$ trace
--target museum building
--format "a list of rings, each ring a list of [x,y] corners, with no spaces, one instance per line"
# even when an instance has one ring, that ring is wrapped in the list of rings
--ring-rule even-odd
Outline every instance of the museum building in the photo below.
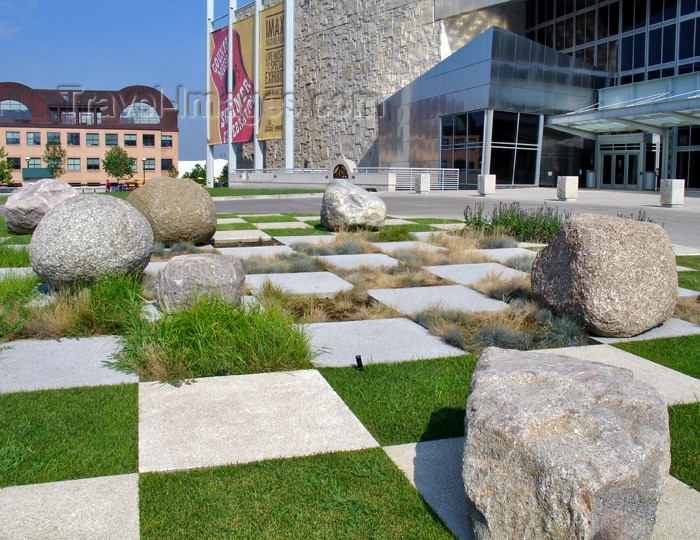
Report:
[[[178,165],[178,122],[177,111],[167,97],[156,89],[144,86],[130,86],[118,91],[103,91],[76,89],[43,90],[30,88],[17,82],[2,82],[0,86],[0,145],[4,148],[13,169],[12,183],[21,184],[24,179],[36,177],[33,170],[46,167],[42,159],[47,143],[60,144],[66,152],[65,173],[60,178],[74,185],[103,185],[109,179],[102,166],[102,160],[109,149],[116,146],[123,147],[134,162],[135,178],[141,179],[167,175],[167,170]]]
[[[439,167],[460,169],[460,187],[475,186],[477,174],[495,174],[499,185],[553,185],[559,175],[579,175],[581,185],[606,188],[654,189],[661,178],[684,178],[687,188],[700,188],[700,0],[383,0],[371,3],[352,0],[297,0],[295,20],[295,166],[318,167],[341,155],[354,160],[362,167]],[[280,146],[269,140],[266,146],[266,166],[280,166]]]

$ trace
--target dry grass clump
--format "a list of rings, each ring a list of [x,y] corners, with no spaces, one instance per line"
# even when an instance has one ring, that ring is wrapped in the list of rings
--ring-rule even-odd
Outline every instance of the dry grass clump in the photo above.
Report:
[[[311,272],[321,270],[321,265],[317,259],[300,253],[291,253],[265,257],[254,257],[240,260],[246,274],[296,273],[301,272]]]
[[[700,325],[700,296],[695,297],[682,297],[677,300],[676,308],[674,313],[674,317],[682,319],[695,324]]]
[[[176,256],[192,254],[219,254],[220,252],[211,246],[197,246],[190,242],[178,242],[169,247],[165,247],[161,242],[156,243],[151,257],[151,261],[156,262],[161,262],[166,261]]]
[[[509,279],[501,279],[497,273],[491,273],[484,278],[470,285],[471,288],[481,293],[494,299],[510,303],[515,300],[530,301],[534,300],[529,276],[517,277]]]
[[[416,322],[453,345],[473,354],[478,354],[487,346],[525,350],[585,345],[588,341],[588,336],[580,325],[568,318],[555,316],[548,310],[542,308],[533,302],[518,302],[508,309],[497,312],[476,312],[472,313],[454,310],[443,310],[435,308],[422,312],[415,317]]]
[[[402,263],[395,267],[372,268],[360,267],[353,269],[334,269],[334,273],[357,287],[362,287],[366,290],[370,289],[391,288],[403,288],[454,284],[449,280],[443,279],[417,266],[408,265]]]
[[[330,243],[315,244],[311,244],[299,242],[291,245],[294,250],[300,253],[311,256],[347,255],[354,254],[375,253],[379,251],[372,244],[369,238],[369,233],[362,231],[339,231]]]
[[[467,264],[488,262],[492,261],[487,256],[474,250],[482,249],[480,247],[481,236],[469,230],[465,230],[452,234],[448,234],[444,232],[431,233],[427,240],[428,243],[448,249],[441,254],[449,262],[445,263],[439,262],[433,265],[442,264]]]
[[[297,323],[333,322],[392,318],[402,316],[391,308],[383,304],[374,301],[368,296],[366,287],[357,286],[350,290],[341,292],[329,298],[320,298],[312,296],[289,294],[266,282],[257,298],[263,307],[267,308],[272,306],[289,316]]]

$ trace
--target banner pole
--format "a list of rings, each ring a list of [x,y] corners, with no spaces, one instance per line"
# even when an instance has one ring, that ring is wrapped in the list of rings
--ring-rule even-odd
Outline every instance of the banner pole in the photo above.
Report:
[[[285,0],[284,11],[284,122],[284,128],[283,132],[284,142],[284,154],[285,168],[290,169],[294,169],[294,150],[295,146],[294,141],[295,134],[294,130],[295,104],[294,72],[295,68],[294,63],[294,17],[295,15],[294,4],[296,0]]]
[[[229,0],[228,37],[228,58],[227,81],[228,94],[227,97],[227,124],[228,142],[227,146],[228,150],[228,172],[227,185],[232,174],[237,168],[237,157],[233,142],[233,130],[232,121],[233,111],[232,106],[234,85],[233,76],[233,24],[236,19],[235,11],[237,7],[237,0]]]
[[[255,0],[254,21],[254,82],[254,133],[253,139],[254,157],[254,169],[262,169],[264,164],[263,155],[263,146],[259,140],[259,127],[261,115],[260,89],[260,63],[259,58],[260,52],[260,12],[262,8],[262,0]]]
[[[213,187],[213,175],[214,161],[213,150],[214,146],[210,144],[209,136],[211,132],[212,114],[212,103],[211,98],[213,90],[211,80],[210,70],[211,48],[211,33],[213,29],[214,11],[214,0],[207,0],[206,9],[206,18],[207,16],[206,28],[207,58],[206,57],[207,91],[206,109],[207,127],[206,162],[206,187]]]

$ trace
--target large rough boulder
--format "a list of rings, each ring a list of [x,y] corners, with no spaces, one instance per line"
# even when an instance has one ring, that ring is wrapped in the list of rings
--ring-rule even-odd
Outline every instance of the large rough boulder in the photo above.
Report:
[[[29,246],[30,262],[36,273],[45,281],[58,287],[80,281],[92,281],[102,274],[136,272],[141,271],[148,263],[153,249],[154,239],[149,223],[136,209],[122,200],[104,195],[82,195],[62,202],[49,211],[37,226]]]
[[[5,204],[5,219],[8,229],[12,232],[18,234],[31,234],[48,211],[62,201],[79,195],[78,191],[64,181],[56,179],[41,179],[25,187],[8,198]]]
[[[202,187],[192,180],[166,177],[160,177],[149,180],[143,185],[135,190],[128,196],[127,201],[140,211],[151,224],[156,241],[168,246],[180,242],[190,242],[196,244],[203,244],[209,241],[216,231],[217,220],[215,207],[210,196]]]
[[[593,334],[608,337],[625,337],[637,335],[662,323],[673,315],[677,298],[677,277],[675,256],[667,234],[659,225],[620,218],[589,214],[581,214],[566,221],[547,248],[540,252],[534,261],[531,274],[532,289],[537,298],[557,312],[578,320]]]
[[[241,299],[245,282],[245,272],[239,260],[230,256],[214,254],[202,254],[198,255],[186,255],[173,257],[165,266],[158,271],[154,285],[156,298],[160,306],[164,311],[171,312],[192,305],[197,298],[208,297],[215,295],[228,302],[235,303]]]
[[[333,178],[324,190],[321,209],[321,223],[324,228],[333,231],[344,229],[364,228],[375,229],[383,226],[386,216],[386,205],[381,198],[358,187],[346,180],[338,178]]]
[[[463,479],[468,502],[468,517],[476,539],[536,539],[651,538],[662,482],[670,467],[670,446],[667,409],[662,397],[649,385],[633,379],[629,370],[549,354],[488,348],[482,354],[471,381],[465,424],[465,444],[463,460]]]

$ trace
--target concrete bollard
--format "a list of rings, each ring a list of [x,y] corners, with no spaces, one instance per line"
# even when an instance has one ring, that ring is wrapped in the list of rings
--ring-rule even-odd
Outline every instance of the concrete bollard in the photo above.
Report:
[[[478,174],[478,194],[481,196],[488,196],[495,195],[496,185],[496,175],[492,174]]]
[[[421,173],[418,182],[416,186],[416,193],[420,194],[422,193],[426,193],[430,192],[430,173]]]
[[[685,179],[664,179],[661,181],[660,198],[661,206],[668,207],[679,207],[683,205],[684,199]]]
[[[573,201],[577,199],[578,195],[578,184],[579,180],[577,176],[559,176],[557,179],[557,196],[559,200],[566,201]]]
[[[391,172],[387,174],[387,191],[392,192],[396,191],[396,184],[397,182],[396,177],[396,173],[392,172]]]

